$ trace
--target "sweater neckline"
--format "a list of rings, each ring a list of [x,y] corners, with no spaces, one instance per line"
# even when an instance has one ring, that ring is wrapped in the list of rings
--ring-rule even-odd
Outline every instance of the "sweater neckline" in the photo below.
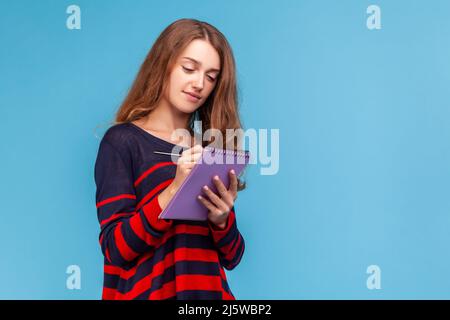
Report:
[[[172,143],[168,141],[156,136],[152,134],[146,130],[142,128],[131,122],[128,122],[128,124],[132,127],[136,128],[139,131],[146,137],[155,142],[161,145],[168,146],[171,148],[175,147],[175,146],[179,147],[183,149],[183,150],[188,148],[187,147],[182,145]]]

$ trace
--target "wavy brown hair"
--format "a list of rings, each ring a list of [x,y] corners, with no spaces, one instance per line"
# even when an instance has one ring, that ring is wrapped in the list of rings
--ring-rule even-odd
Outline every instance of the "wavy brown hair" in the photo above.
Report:
[[[181,19],[172,23],[160,34],[147,55],[127,95],[116,114],[114,124],[133,122],[146,116],[157,107],[167,87],[170,73],[177,59],[182,52],[193,40],[199,39],[209,42],[217,52],[220,58],[221,69],[218,75],[216,85],[204,103],[196,111],[191,114],[189,121],[189,133],[194,134],[194,121],[202,121],[202,132],[211,129],[218,129],[222,134],[223,139],[221,146],[228,146],[226,139],[226,129],[242,129],[238,111],[238,100],[235,62],[232,50],[224,35],[217,29],[208,23],[192,19]],[[234,136],[232,144],[234,151],[240,148],[238,138]],[[245,184],[238,178],[238,190],[245,189]],[[212,141],[202,141],[204,147]]]

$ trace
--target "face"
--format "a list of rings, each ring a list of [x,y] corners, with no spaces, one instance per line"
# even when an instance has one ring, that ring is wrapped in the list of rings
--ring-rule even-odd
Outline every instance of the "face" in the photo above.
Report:
[[[192,41],[185,49],[178,58],[171,72],[165,97],[168,101],[170,105],[182,112],[187,113],[192,113],[204,103],[214,88],[216,84],[220,68],[220,58],[216,50],[206,41],[197,39]]]

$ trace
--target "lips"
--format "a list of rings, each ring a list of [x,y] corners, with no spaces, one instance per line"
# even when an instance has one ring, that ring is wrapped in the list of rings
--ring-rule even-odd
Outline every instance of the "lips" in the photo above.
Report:
[[[182,91],[189,96],[194,98],[198,100],[202,99],[201,98],[200,96],[196,94],[191,92],[188,92]]]

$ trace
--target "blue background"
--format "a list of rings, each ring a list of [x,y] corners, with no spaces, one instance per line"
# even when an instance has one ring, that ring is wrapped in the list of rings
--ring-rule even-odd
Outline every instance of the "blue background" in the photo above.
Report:
[[[98,243],[99,226],[96,216],[93,169],[100,138],[125,95],[152,43],[166,26],[178,18],[187,17],[208,21],[224,33],[233,47],[238,67],[242,118],[245,128],[280,129],[280,167],[277,176],[261,176],[259,166],[252,166],[247,173],[248,188],[240,194],[236,204],[239,228],[246,241],[246,251],[240,265],[227,274],[233,292],[238,299],[450,299],[450,195],[450,103],[448,93],[450,77],[450,3],[446,1],[206,1],[4,1],[0,2],[0,67],[1,147],[0,299],[100,299],[102,283],[102,257]],[[366,9],[371,3],[381,7],[382,30],[368,30]],[[66,29],[67,8],[71,3],[81,7],[81,30]],[[68,290],[66,268],[73,263],[81,267],[81,290]],[[368,290],[366,268],[373,263],[381,268],[381,290]]]

